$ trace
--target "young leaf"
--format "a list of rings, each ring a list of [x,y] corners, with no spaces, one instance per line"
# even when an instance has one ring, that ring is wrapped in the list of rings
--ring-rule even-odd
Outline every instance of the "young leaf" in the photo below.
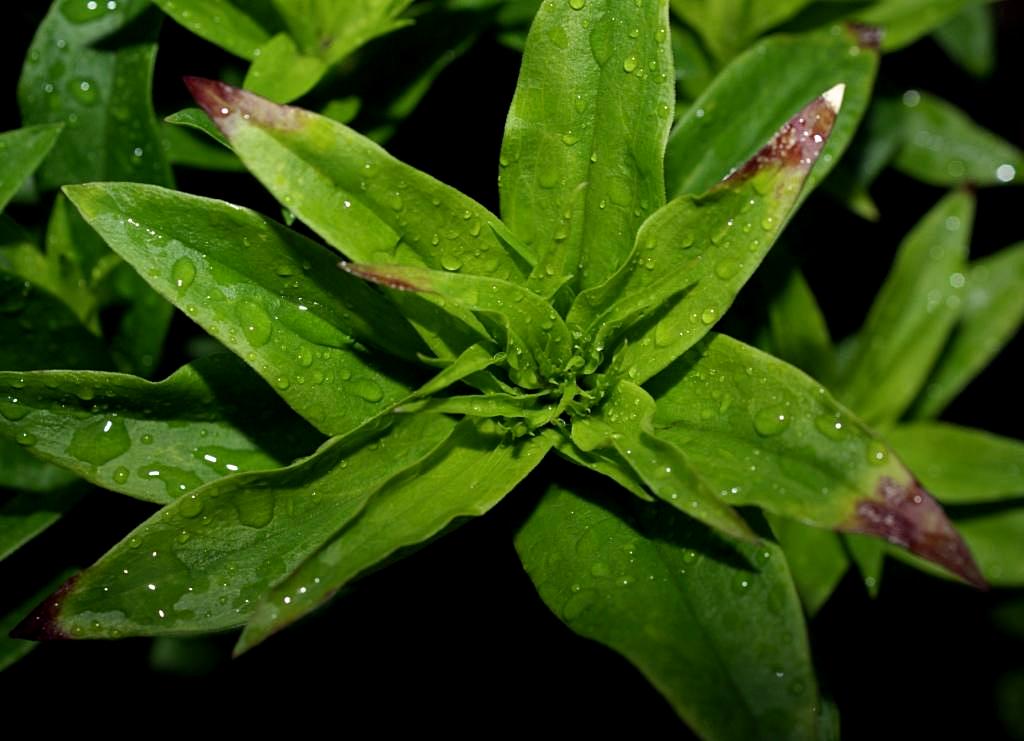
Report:
[[[984,585],[969,552],[936,502],[915,480],[889,449],[816,382],[787,364],[724,335],[713,334],[647,385],[658,406],[654,421],[658,435],[684,451],[694,470],[733,506],[756,505],[769,512],[825,528],[877,535],[934,561],[975,585]]]
[[[947,196],[928,212],[901,243],[891,270],[857,336],[856,351],[845,367],[836,393],[869,424],[898,419],[910,405],[924,384],[957,319],[962,299],[965,265],[974,212],[974,198],[966,192],[956,192]]]
[[[686,112],[669,138],[665,158],[668,197],[706,192],[754,153],[809,100],[837,84],[844,84],[843,109],[823,153],[809,175],[808,192],[827,175],[849,143],[868,105],[878,63],[877,40],[870,29],[841,27],[838,34],[819,32],[764,39],[729,64]]]
[[[925,418],[937,416],[976,375],[981,372],[1013,337],[1024,320],[1024,243],[1020,243],[971,264],[967,272],[965,293],[958,322],[923,391],[911,411],[914,417]]]
[[[234,3],[229,0],[152,0],[166,14],[193,33],[237,56],[251,61],[259,56],[260,47],[271,37],[259,22],[244,12]]]
[[[869,595],[873,598],[877,597],[881,587],[881,580],[887,551],[899,550],[887,547],[885,543],[875,538],[857,534],[847,533],[841,537],[851,560],[856,567],[861,577],[863,584]],[[942,569],[935,568],[933,562],[926,561],[936,572],[946,574]]]
[[[32,370],[52,368],[56,364],[72,369],[109,369],[112,364],[106,348],[98,338],[88,332],[65,304],[22,278],[0,271],[0,370]]]
[[[269,472],[236,475],[214,481],[175,501],[147,520],[85,572],[71,579],[18,627],[17,636],[30,639],[89,638],[200,633],[243,625],[265,590],[291,572],[362,511],[371,495],[397,474],[421,460],[449,436],[455,423],[439,414],[400,418],[393,428],[381,434],[377,423],[344,437],[332,439],[314,455],[290,467]]]
[[[54,1],[33,40],[18,84],[18,99],[24,122],[30,124],[53,122],[66,123],[70,135],[61,137],[37,174],[39,185],[46,190],[67,183],[112,179],[170,184],[172,179],[151,105],[151,87],[156,45],[148,42],[155,38],[158,23],[155,14],[148,19],[138,17],[150,6],[143,0],[120,0],[115,3],[91,3]],[[117,31],[123,38],[116,45],[110,40]]]
[[[27,492],[15,494],[0,504],[0,561],[5,559],[20,547],[47,529],[80,500],[83,492],[82,487],[76,483],[44,493],[34,492]]]
[[[759,273],[766,293],[770,294],[766,299],[772,354],[799,368],[815,378],[827,383],[833,377],[836,367],[835,351],[825,319],[811,289],[799,268],[787,260],[775,264],[770,260]]]
[[[628,330],[616,357],[638,384],[655,375],[706,334],[730,306],[739,291],[767,253],[798,202],[805,179],[823,148],[844,97],[841,85],[826,91],[806,105],[746,164],[703,196],[680,196],[651,216],[639,231],[632,260],[604,285],[580,296],[575,305],[591,314],[613,302],[589,330],[592,337],[603,334],[596,325],[640,316],[639,308],[652,314]],[[647,298],[663,301],[674,298],[655,310]]]
[[[0,154],[5,165],[0,173],[0,211],[3,210],[25,180],[32,174],[52,148],[64,127],[60,124],[44,124],[36,126],[30,126],[0,134]]]
[[[652,425],[655,408],[654,400],[639,386],[623,381],[614,386],[601,408],[589,417],[577,420],[573,425],[571,440],[584,454],[611,447],[655,495],[667,503],[708,526],[737,539],[756,541],[756,537],[742,517],[717,495],[690,462],[685,451],[660,437]]]
[[[947,505],[972,504],[1012,499],[1024,495],[1024,442],[991,434],[984,431],[935,422],[923,422],[898,426],[887,432],[887,438],[894,448],[927,488],[942,502]]]
[[[976,557],[981,571],[993,586],[1024,588],[1024,559],[1020,559],[1021,545],[1024,540],[1024,509],[1018,502],[1016,507],[1001,509],[990,513],[956,519],[956,524]]]
[[[326,73],[329,67],[323,59],[313,55],[305,54],[298,48],[294,39],[286,33],[278,33],[260,47],[260,52],[249,69],[243,84],[248,89],[275,102],[284,103],[297,99],[309,92]]]
[[[772,516],[769,521],[790,569],[806,613],[812,617],[824,606],[849,568],[849,559],[838,534],[808,526],[791,519]]]
[[[747,47],[756,37],[787,20],[814,0],[672,0],[671,5],[673,11],[699,32],[716,58],[723,61],[731,58],[739,51]]]
[[[206,113],[199,108],[189,107],[163,118],[167,123],[188,127],[205,134],[226,148],[231,149],[230,143]]]
[[[969,4],[944,24],[936,29],[933,35],[935,39],[950,58],[974,76],[983,78],[990,75],[996,64],[996,51],[995,47],[996,25],[994,13],[986,3]]]
[[[516,535],[516,548],[527,571],[546,605],[575,632],[609,646],[632,662],[665,697],[677,713],[702,737],[718,739],[813,738],[819,700],[801,607],[781,550],[773,544],[735,545],[724,542],[698,523],[663,506],[644,504],[607,496],[582,483],[572,487],[552,486]]]
[[[274,6],[287,25],[289,33],[304,52],[319,55],[329,65],[336,63],[372,38],[388,33],[409,23],[398,18],[413,0],[352,0],[342,3],[331,0],[272,0]]]
[[[67,194],[93,228],[156,289],[252,366],[292,407],[328,435],[349,431],[407,393],[408,385],[389,374],[380,360],[366,352],[356,340],[365,340],[406,356],[417,349],[417,339],[384,299],[367,286],[337,270],[329,252],[260,215],[219,201],[190,196],[151,186],[124,184],[93,184],[66,188]]]
[[[538,292],[549,295],[572,275],[571,287],[587,288],[603,282],[621,263],[630,250],[635,232],[646,216],[664,204],[663,153],[673,111],[673,80],[667,4],[658,2],[638,4],[595,0],[585,3],[543,3],[531,27],[517,88],[507,119],[500,163],[501,212],[506,222],[540,257],[530,283]]]
[[[0,373],[0,435],[14,441],[32,438],[31,452],[43,459],[61,465],[97,485],[144,500],[166,504],[201,485],[232,473],[274,469],[312,452],[323,438],[287,408],[268,386],[234,357],[223,353],[194,362],[158,384],[127,375],[81,371],[49,371],[30,373]]]
[[[377,564],[435,536],[461,518],[483,516],[536,467],[552,445],[551,433],[509,443],[493,423],[464,419],[445,443],[420,462],[372,494],[361,513],[289,576],[263,595],[235,648],[236,654],[246,651],[331,598],[348,583]]]
[[[929,184],[950,187],[965,184],[987,186],[1019,183],[1024,174],[1024,152],[977,124],[958,108],[936,96],[916,91],[909,91],[903,95],[901,110],[903,118],[901,125],[904,139],[893,163],[898,170]]]
[[[866,9],[856,11],[853,15],[860,22],[880,27],[882,31],[881,42],[883,52],[891,52],[903,48],[936,29],[955,16],[965,7],[972,4],[977,4],[979,0],[881,0],[872,4]]]

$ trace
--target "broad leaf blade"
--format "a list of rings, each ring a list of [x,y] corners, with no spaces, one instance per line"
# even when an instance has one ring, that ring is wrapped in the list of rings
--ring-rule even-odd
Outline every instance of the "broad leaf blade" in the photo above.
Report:
[[[1006,500],[1024,496],[1024,442],[995,435],[984,431],[939,422],[921,422],[895,427],[887,433],[887,438],[894,448],[927,488],[946,505],[973,504]]]
[[[707,45],[719,60],[727,60],[746,47],[759,35],[794,16],[814,0],[672,0],[671,8],[691,26],[698,30]]]
[[[911,410],[913,416],[926,418],[938,415],[972,379],[976,377],[1013,337],[1024,321],[1024,242],[970,264],[966,277],[966,285],[959,320],[922,393]]]
[[[838,119],[829,141],[809,177],[808,192],[824,178],[847,147],[868,106],[878,63],[878,53],[871,33],[843,28],[838,35],[820,32],[764,39],[731,63],[686,112],[673,131],[666,152],[666,180],[669,197],[706,192],[752,155],[812,97],[838,84],[846,84],[842,115]]]
[[[267,593],[257,607],[236,647],[236,654],[249,649],[317,607],[365,571],[407,548],[422,544],[462,518],[480,516],[491,509],[539,464],[551,446],[551,436],[546,434],[509,443],[492,423],[465,420],[457,427],[450,439],[419,464],[383,487],[370,498],[361,514],[292,574]]]
[[[517,89],[507,119],[501,157],[501,213],[506,222],[541,257],[532,281],[541,293],[549,293],[572,275],[573,285],[585,288],[601,283],[619,266],[631,248],[633,236],[645,217],[665,203],[662,161],[673,109],[673,80],[667,4],[661,3],[624,3],[611,0],[591,0],[585,3],[543,2],[531,27]]]
[[[3,210],[22,184],[36,169],[54,145],[64,126],[58,123],[26,127],[0,134],[0,156],[3,162],[3,168],[0,172],[0,211]]]
[[[0,373],[0,435],[16,442],[30,437],[35,441],[29,450],[39,457],[57,464],[102,487],[163,505],[210,481],[237,472],[250,472],[277,468],[313,451],[323,438],[287,408],[267,385],[232,355],[211,356],[185,367],[158,384],[131,376],[100,372],[47,371],[32,373]]]
[[[238,475],[215,481],[174,502],[146,521],[89,569],[71,580],[19,626],[18,636],[29,638],[100,638],[209,632],[244,624],[265,590],[297,567],[362,510],[369,496],[393,476],[422,458],[449,436],[454,423],[436,414],[407,418],[382,435],[369,428],[329,442],[307,460],[278,471]]]
[[[162,10],[177,22],[195,34],[238,56],[251,61],[258,55],[260,47],[269,39],[269,35],[259,23],[229,0],[152,0]]]
[[[921,487],[890,450],[815,381],[781,361],[723,335],[712,335],[648,385],[658,405],[654,423],[659,435],[684,450],[694,469],[732,506],[758,505],[767,511],[826,528],[850,532],[861,532],[883,537],[936,562],[976,585],[985,584],[965,546],[934,499]]]
[[[600,494],[583,483],[572,489],[552,486],[516,536],[516,549],[545,604],[575,632],[598,641],[624,655],[658,688],[675,710],[700,736],[720,739],[814,738],[818,695],[801,609],[782,551],[774,544],[732,546],[723,542],[693,520],[661,506],[636,503]]]
[[[974,212],[974,198],[966,192],[956,192],[947,196],[928,212],[900,245],[892,268],[857,336],[857,349],[844,370],[837,394],[868,423],[897,420],[910,405],[924,384],[954,326],[960,311],[966,259]]]
[[[406,394],[408,387],[355,341],[362,338],[406,355],[416,348],[415,336],[396,318],[386,301],[360,282],[337,270],[330,253],[259,214],[224,203],[149,186],[122,184],[93,184],[67,188],[68,195],[89,222],[152,286],[252,366],[296,410],[326,434],[340,434],[354,428]]]
[[[929,184],[950,187],[966,184],[984,186],[1019,184],[1024,176],[1024,154],[1016,147],[977,124],[956,106],[930,94],[911,91],[903,96],[900,109],[903,119],[901,123],[904,139],[893,163],[898,170]]]
[[[680,196],[647,219],[639,234],[633,260],[592,295],[582,295],[575,305],[601,307],[610,299],[614,301],[599,322],[614,320],[621,309],[635,312],[636,299],[643,303],[650,297],[665,302],[642,321],[629,329],[616,358],[636,382],[642,382],[659,372],[707,333],[731,305],[736,295],[763,259],[797,205],[808,173],[823,150],[843,99],[842,85],[817,96],[790,120],[750,161],[702,197]]]

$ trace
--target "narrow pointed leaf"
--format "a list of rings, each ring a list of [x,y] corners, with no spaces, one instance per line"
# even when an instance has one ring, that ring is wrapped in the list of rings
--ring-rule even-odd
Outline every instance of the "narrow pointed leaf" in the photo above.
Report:
[[[328,442],[315,455],[286,469],[227,477],[200,488],[162,509],[132,532],[88,570],[72,579],[20,625],[16,635],[28,638],[105,638],[135,635],[163,635],[207,632],[244,624],[264,591],[298,566],[362,510],[369,496],[398,472],[416,463],[449,436],[454,423],[439,415],[405,418],[383,434],[372,431],[377,425]]]
[[[666,150],[666,180],[669,197],[705,192],[756,153],[775,132],[813,97],[837,84],[846,84],[842,113],[825,149],[809,176],[808,192],[824,179],[848,145],[868,106],[878,63],[877,40],[869,29],[841,29],[837,35],[826,32],[778,36],[761,41],[728,65],[686,112],[673,131]]]
[[[901,244],[890,272],[857,336],[857,350],[846,366],[837,394],[866,421],[872,423],[898,419],[908,408],[923,386],[957,320],[963,299],[967,253],[974,213],[974,198],[965,192],[956,192],[947,196],[928,212]]]
[[[966,274],[966,283],[959,320],[922,393],[912,409],[913,417],[924,418],[937,416],[971,380],[975,378],[1015,335],[1024,321],[1024,243],[1020,243],[971,264]]]
[[[464,420],[448,440],[424,460],[381,488],[369,498],[362,512],[322,548],[265,595],[255,611],[236,646],[236,654],[245,651],[325,602],[360,574],[405,549],[423,543],[462,518],[481,516],[491,509],[538,465],[552,445],[548,434],[509,443],[492,423]]]
[[[789,262],[772,265],[770,261],[760,273],[763,278],[762,284],[770,295],[767,308],[772,354],[799,368],[815,378],[827,383],[833,377],[836,367],[835,351],[825,319],[811,289],[799,268]]]
[[[976,123],[954,105],[930,94],[911,91],[903,96],[901,104],[903,141],[893,162],[896,169],[929,184],[950,187],[965,184],[984,186],[1020,184],[1024,178],[1024,152]]]
[[[894,448],[927,488],[945,505],[972,504],[1007,500],[1024,496],[1024,442],[978,430],[939,422],[921,422],[895,427],[887,433],[887,438]]]
[[[840,538],[837,534],[809,526],[787,518],[769,517],[772,529],[784,553],[806,613],[812,617],[824,606],[848,570],[850,563]]]
[[[994,13],[986,3],[969,4],[935,31],[933,36],[949,57],[973,75],[981,78],[989,76],[996,65],[996,51],[995,47],[996,23]]]
[[[44,493],[34,492],[25,492],[15,494],[0,504],[0,561],[5,559],[23,545],[44,531],[57,521],[81,499],[83,492],[82,487],[76,483]]]
[[[1018,501],[1017,506],[981,515],[957,518],[955,522],[977,559],[981,572],[994,587],[1024,587],[1024,561],[1021,557],[1021,544],[1024,540],[1024,509]]]
[[[505,281],[478,276],[410,267],[345,263],[343,267],[352,274],[399,291],[430,292],[471,311],[496,315],[504,322],[509,338],[508,361],[514,377],[521,386],[536,388],[542,384],[542,379],[550,379],[566,372],[573,349],[573,342],[567,326],[549,303],[524,287]]]
[[[224,203],[149,186],[122,184],[92,184],[67,188],[67,194],[95,230],[158,291],[247,362],[296,410],[326,434],[350,431],[407,393],[408,388],[356,342],[363,339],[405,355],[416,349],[416,339],[383,298],[374,294],[369,287],[337,270],[330,253],[259,214]]]
[[[565,459],[575,464],[589,469],[613,480],[620,486],[644,501],[652,502],[656,500],[647,492],[644,482],[613,448],[602,448],[584,452],[563,435],[555,445],[555,451]]]
[[[181,110],[164,118],[166,122],[191,128],[205,134],[225,147],[230,150],[231,146],[228,140],[204,111],[198,108],[190,107]]]
[[[274,6],[286,24],[289,32],[301,49],[307,53],[320,55],[329,65],[337,62],[371,39],[407,24],[402,20],[397,17],[411,4],[412,0],[352,0],[342,3],[331,0],[272,0]]]
[[[875,598],[879,595],[886,553],[891,550],[883,541],[863,535],[847,533],[841,537],[852,562],[856,566],[864,586],[870,597]],[[948,572],[935,568],[933,562],[929,561],[927,563],[941,573],[947,574]]]
[[[501,213],[509,227],[533,248],[540,258],[532,282],[541,293],[549,293],[569,276],[575,276],[572,285],[586,288],[604,282],[630,251],[634,234],[647,215],[664,204],[663,153],[673,111],[673,80],[667,4],[658,2],[624,3],[608,0],[591,0],[585,3],[543,2],[531,27],[517,88],[507,119],[501,157]]]
[[[970,554],[940,508],[887,447],[815,381],[782,361],[723,335],[713,334],[647,386],[658,403],[654,424],[659,436],[684,450],[693,468],[732,506],[758,505],[767,511],[825,528],[876,535],[913,551],[944,566],[974,585],[984,585]]]
[[[692,465],[685,452],[659,436],[650,424],[655,410],[654,400],[641,388],[626,381],[616,385],[598,413],[573,423],[572,440],[584,453],[610,447],[614,448],[621,458],[656,496],[691,517],[734,538],[755,541],[756,537],[742,518],[712,490]]]
[[[57,466],[45,462],[31,455],[26,445],[0,437],[0,490],[40,493],[50,492],[74,481],[78,478],[68,471]]]
[[[0,156],[3,162],[3,168],[0,172],[0,210],[1,212],[23,183],[36,169],[54,145],[63,128],[61,123],[25,127],[0,134]]]
[[[881,39],[882,51],[891,52],[902,48],[937,29],[969,5],[980,4],[979,0],[880,0],[864,10],[857,11],[853,16],[860,22],[880,27],[883,32]]]
[[[15,442],[32,437],[31,453],[57,464],[102,487],[164,505],[203,484],[230,474],[277,468],[313,451],[323,438],[285,406],[269,386],[231,355],[221,354],[187,365],[164,381],[155,384],[129,375],[81,371],[44,371],[32,373],[0,373],[0,435]]]
[[[698,523],[667,508],[604,495],[582,483],[570,489],[553,485],[517,534],[515,548],[546,605],[575,632],[599,642],[624,655],[662,693],[674,709],[701,737],[719,739],[814,738],[819,698],[800,604],[781,550],[770,542],[756,546],[726,544]]]
[[[72,369],[108,369],[112,365],[108,352],[101,340],[89,332],[67,306],[56,298],[23,279],[0,271],[0,370],[32,370],[50,368],[57,365]]]
[[[37,590],[25,599],[19,601],[17,605],[10,608],[0,618],[0,672],[5,670],[23,658],[39,645],[35,642],[12,638],[8,634],[37,604],[67,579],[69,573],[64,573],[41,589]]]
[[[580,295],[577,306],[603,305],[610,297],[614,302],[598,322],[614,322],[648,296],[663,300],[689,288],[677,299],[666,303],[628,331],[617,358],[638,383],[655,375],[705,335],[721,317],[767,253],[798,202],[805,179],[825,145],[843,98],[842,86],[824,92],[805,106],[751,160],[704,196],[681,196],[650,217],[639,232],[633,260],[596,292],[599,300]]]
[[[278,33],[260,47],[258,55],[249,69],[243,84],[247,89],[270,100],[280,103],[286,103],[301,97],[313,89],[328,70],[328,66],[324,60],[316,56],[303,53],[298,47],[294,39],[286,33]]]
[[[229,0],[152,0],[157,6],[177,22],[195,34],[238,56],[251,61],[258,55],[258,50],[269,38],[268,32],[254,19]]]
[[[170,163],[174,166],[181,166],[209,170],[231,172],[245,172],[244,165],[229,151],[203,138],[198,134],[178,126],[167,125],[162,130],[163,141]]]
[[[718,60],[727,60],[746,47],[758,36],[792,17],[814,0],[671,0],[672,10],[698,31]]]
[[[150,6],[143,0],[120,0],[114,3],[53,2],[32,42],[18,85],[18,101],[25,124],[67,123],[69,134],[61,137],[38,172],[38,182],[44,190],[68,183],[107,179],[127,180],[171,184],[171,174],[160,141],[158,126],[150,102],[152,98],[152,74],[156,51],[155,38],[160,16],[153,10],[147,18],[139,18]],[[111,42],[114,32],[122,33],[123,41]],[[91,132],[87,137],[78,132]]]

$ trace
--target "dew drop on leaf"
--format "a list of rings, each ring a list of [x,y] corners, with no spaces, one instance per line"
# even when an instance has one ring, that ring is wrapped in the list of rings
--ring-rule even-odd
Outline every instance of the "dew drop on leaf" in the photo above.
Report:
[[[759,435],[767,437],[777,435],[781,433],[788,427],[790,420],[783,407],[779,406],[773,406],[761,410],[756,413],[754,417],[754,426],[756,431]]]

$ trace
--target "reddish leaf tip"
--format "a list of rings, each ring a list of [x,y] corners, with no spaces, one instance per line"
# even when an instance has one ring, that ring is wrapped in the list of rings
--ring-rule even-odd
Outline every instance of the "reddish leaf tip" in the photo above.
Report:
[[[388,273],[386,268],[359,264],[346,261],[339,261],[338,267],[355,276],[392,289],[404,291],[422,291],[427,289],[404,278]]]
[[[878,536],[883,538],[945,568],[978,589],[987,590],[988,585],[967,546],[946,515],[941,506],[915,479],[907,485],[901,484],[887,476],[882,476],[876,488],[877,497],[859,501],[853,521],[844,530]]]
[[[880,49],[882,41],[884,37],[884,31],[882,28],[859,22],[847,22],[846,27],[854,36],[859,47],[863,49],[867,49],[876,51]]]
[[[210,117],[226,136],[230,136],[239,119],[274,128],[291,128],[295,126],[294,117],[299,114],[299,109],[278,104],[247,91],[219,81],[193,76],[184,76],[183,80],[196,102]]]
[[[51,640],[65,640],[73,638],[57,623],[62,601],[77,581],[78,575],[70,578],[56,591],[39,605],[10,632],[10,638],[38,641]]]

